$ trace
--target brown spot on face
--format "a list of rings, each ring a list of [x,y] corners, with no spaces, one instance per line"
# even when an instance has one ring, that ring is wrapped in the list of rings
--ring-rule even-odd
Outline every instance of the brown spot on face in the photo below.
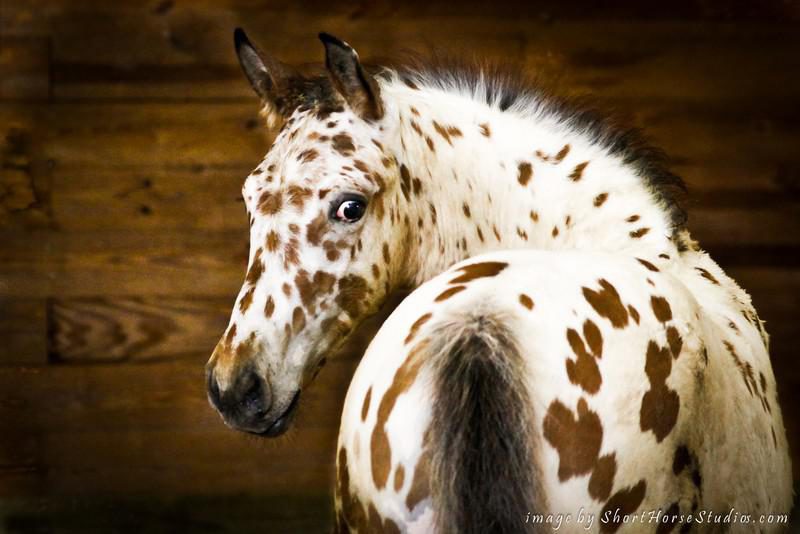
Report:
[[[316,149],[307,149],[300,153],[297,158],[301,163],[305,163],[310,162],[317,158],[319,154]]]
[[[264,310],[265,316],[268,318],[270,318],[274,312],[275,306],[274,300],[272,296],[269,296],[267,299]]]
[[[434,300],[436,302],[440,302],[448,299],[454,295],[466,289],[466,286],[462,285],[457,285],[459,286],[454,286],[447,289],[438,295]]]
[[[533,301],[528,295],[524,294],[520,294],[519,296],[519,300],[520,304],[529,310],[532,310],[534,306],[534,302]]]
[[[632,215],[626,219],[627,222],[632,223],[637,221],[641,218],[640,217],[639,215]]]
[[[448,282],[451,284],[463,284],[479,278],[492,277],[496,276],[508,266],[508,263],[502,262],[482,262],[464,266],[458,269],[462,273]]]
[[[432,313],[429,312],[423,315],[415,321],[412,325],[406,338],[404,342],[405,344],[409,344],[413,339],[416,335],[418,331],[427,321],[431,319]]]
[[[313,192],[310,189],[292,185],[287,190],[288,202],[297,209],[302,210],[306,200],[312,196]]]
[[[716,285],[720,285],[719,281],[707,270],[703,268],[699,267],[695,267],[696,270],[701,273],[701,276]]]
[[[671,308],[668,302],[665,298],[656,296],[651,296],[651,306],[656,317],[660,322],[666,322],[672,320],[672,315]]]
[[[411,177],[407,167],[406,168],[405,164],[400,164],[400,170],[401,184],[400,182],[401,190],[407,202],[410,200],[411,184]]]
[[[299,305],[293,310],[292,319],[292,330],[296,333],[303,329],[305,325],[306,320],[304,311]]]
[[[552,237],[555,238],[559,235],[559,228],[556,226],[554,226],[551,233]]]
[[[615,454],[612,453],[598,458],[597,462],[592,472],[588,486],[588,490],[591,497],[598,501],[603,502],[607,499],[612,489],[616,470],[616,465]]]
[[[649,270],[655,272],[659,272],[659,269],[654,265],[648,261],[640,258],[636,258],[639,263]]]
[[[336,244],[332,241],[328,241],[323,242],[323,247],[326,253],[326,258],[330,261],[336,261],[340,257],[340,253],[337,249]],[[352,253],[351,256],[355,256]]]
[[[405,474],[405,470],[403,464],[398,464],[395,471],[394,476],[394,488],[397,493],[402,489],[404,481]]]
[[[289,265],[297,265],[300,263],[299,252],[299,243],[297,237],[291,237],[284,249],[284,267],[288,268]]]
[[[574,182],[581,180],[584,171],[590,162],[586,161],[578,164],[568,176],[569,179]]]
[[[604,192],[596,196],[593,202],[594,207],[600,207],[604,204],[607,199],[609,194]]]
[[[370,405],[371,396],[372,390],[372,386],[370,386],[366,393],[363,401],[361,413],[361,417],[362,421],[366,421]]]
[[[334,150],[345,156],[351,155],[355,149],[355,147],[351,136],[345,133],[341,133],[332,137],[332,146]]]
[[[391,465],[391,448],[385,426],[399,396],[408,390],[413,384],[424,361],[422,355],[427,346],[424,342],[415,346],[410,352],[395,374],[391,384],[384,394],[378,406],[376,423],[373,429],[370,442],[371,458],[371,469],[374,483],[377,489],[382,489],[387,483]]]
[[[565,363],[568,377],[571,383],[578,385],[588,393],[593,394],[599,391],[602,381],[598,365],[595,359],[596,355],[587,352],[583,341],[577,331],[573,329],[568,329],[566,337],[570,346],[576,357],[575,361],[568,358]]]
[[[251,287],[242,297],[239,303],[239,307],[240,313],[244,314],[248,309],[251,305],[255,288]]]
[[[633,319],[636,324],[639,324],[640,316],[636,308],[631,305],[628,305],[627,308],[631,318]]]
[[[523,187],[527,185],[533,175],[533,171],[531,163],[527,162],[520,162],[518,166],[518,181]]]
[[[601,512],[601,517],[608,516],[611,520],[607,522],[600,522],[600,528],[602,532],[614,533],[623,525],[622,521],[624,516],[633,514],[640,506],[644,498],[646,491],[646,484],[645,480],[640,480],[636,485],[617,491],[607,502],[604,506]]]
[[[266,191],[261,194],[256,208],[264,215],[273,215],[282,209],[282,196],[280,192],[273,193]]]
[[[433,152],[435,152],[435,146],[433,141],[431,137],[427,136],[425,136],[425,139],[429,149]]]
[[[536,150],[536,156],[543,161],[550,163],[557,164],[561,162],[566,157],[570,150],[570,145],[566,144],[565,146],[561,148],[557,154],[553,155],[549,155],[540,150]]]
[[[672,357],[668,349],[659,347],[655,342],[650,341],[647,348],[645,370],[647,376],[650,383],[650,389],[643,395],[640,411],[640,429],[644,432],[652,430],[659,444],[671,431],[677,420],[679,409],[679,397],[676,392],[667,387],[666,380],[671,371]]]
[[[482,135],[483,135],[487,138],[491,136],[491,132],[490,127],[488,123],[482,123],[478,125]]]
[[[264,271],[264,264],[261,259],[262,249],[258,248],[255,254],[252,262],[246,276],[246,282],[252,285],[256,284],[262,275]]]
[[[642,237],[648,233],[650,229],[645,227],[644,227],[634,231],[630,232],[629,235],[632,238],[637,239]]]
[[[367,284],[365,279],[357,275],[350,274],[339,280],[338,287],[338,293],[335,300],[342,310],[349,314],[352,317],[358,315],[364,302],[367,291]]]
[[[320,245],[327,223],[327,218],[323,212],[320,212],[317,217],[312,220],[306,227],[306,239],[311,245],[318,246]]]
[[[279,248],[280,242],[280,238],[277,232],[273,230],[274,231],[270,231],[267,237],[266,244],[268,251],[275,252]]]
[[[628,315],[619,295],[614,286],[604,279],[600,279],[598,282],[601,287],[600,291],[596,291],[586,287],[582,287],[584,297],[600,316],[608,319],[615,328],[624,328],[628,323]]]
[[[572,410],[558,400],[552,401],[543,422],[543,431],[545,439],[555,448],[559,455],[558,477],[562,482],[574,476],[578,476],[589,473],[593,468],[598,458],[603,435],[602,425],[599,416],[589,409],[585,399],[579,399],[577,407],[577,417],[573,414]]]

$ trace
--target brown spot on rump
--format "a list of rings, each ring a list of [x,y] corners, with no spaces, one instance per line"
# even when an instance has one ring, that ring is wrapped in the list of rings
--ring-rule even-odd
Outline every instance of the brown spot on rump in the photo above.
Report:
[[[476,227],[476,232],[479,238],[479,239],[482,243],[485,242],[485,239],[482,231],[479,225],[477,226]]]
[[[406,498],[406,505],[409,510],[412,510],[429,495],[430,449],[425,444],[425,439],[423,442],[423,450],[419,458],[415,467],[412,483]]]
[[[644,432],[652,430],[659,443],[670,433],[676,423],[680,405],[678,394],[666,385],[666,381],[671,371],[672,357],[668,349],[659,347],[654,341],[650,341],[647,348],[645,370],[647,376],[650,383],[650,389],[643,395],[640,411],[640,429]]]
[[[523,187],[526,186],[532,177],[533,171],[531,163],[527,162],[520,162],[518,165],[518,181]]]
[[[543,431],[545,439],[555,448],[559,455],[558,477],[562,482],[574,476],[578,476],[589,473],[593,469],[598,458],[603,436],[603,429],[599,416],[588,408],[586,400],[582,398],[577,403],[577,418],[571,410],[557,399],[551,402],[543,422]]]
[[[376,420],[370,440],[371,462],[371,469],[374,483],[377,489],[382,489],[387,483],[391,465],[391,448],[385,426],[399,396],[407,391],[413,384],[424,361],[422,354],[427,347],[427,343],[423,342],[416,345],[409,353],[406,358],[397,370],[389,387],[384,394],[378,406]]]
[[[437,296],[434,300],[434,302],[440,302],[448,299],[454,295],[466,289],[466,286],[462,285],[458,285],[449,288],[444,291]]]
[[[405,470],[403,464],[398,464],[395,470],[394,477],[394,488],[396,492],[400,492],[403,486],[405,475]]]
[[[551,234],[553,238],[556,238],[559,234],[559,230],[557,226],[554,226],[552,231]]]
[[[640,217],[639,215],[631,215],[633,216],[629,216],[626,220],[626,222],[632,223],[637,221],[641,218]]]
[[[412,128],[418,135],[423,136],[424,136],[422,129],[416,121],[412,119],[410,122]]]
[[[404,342],[405,344],[409,344],[413,339],[416,335],[418,331],[427,321],[431,319],[432,313],[429,312],[423,315],[414,322],[410,328],[409,333],[406,338]]]
[[[701,276],[716,285],[720,285],[719,281],[707,270],[701,267],[695,267],[696,270],[701,273]]]
[[[305,314],[303,310],[299,305],[293,310],[292,319],[292,328],[295,334],[301,330],[305,327],[306,319]]]
[[[341,133],[332,137],[332,146],[334,150],[345,156],[350,156],[355,149],[355,147],[351,136],[345,133]]]
[[[357,275],[349,274],[338,281],[338,293],[335,300],[342,310],[352,317],[358,315],[364,302],[367,291],[367,284],[365,279]]]
[[[280,244],[280,238],[277,232],[273,230],[274,231],[270,231],[267,237],[266,244],[268,251],[275,252],[278,248]]]
[[[735,364],[739,370],[747,388],[751,395],[759,393],[758,389],[752,370],[752,368],[749,363],[745,363],[738,355],[732,343],[726,340],[722,342],[733,359]]]
[[[589,480],[588,487],[588,491],[591,497],[598,501],[603,502],[608,498],[612,489],[616,470],[616,465],[615,452],[598,458]]]
[[[654,265],[650,262],[646,260],[640,258],[636,258],[638,262],[648,269],[649,270],[655,272],[659,272],[659,269]]]
[[[586,287],[582,288],[584,297],[600,316],[608,319],[615,328],[624,328],[628,323],[628,313],[617,291],[612,284],[605,279],[600,279],[598,282],[601,287],[600,291],[596,291]]]
[[[567,144],[559,150],[559,152],[554,155],[549,155],[540,150],[535,151],[536,156],[543,161],[556,164],[560,163],[568,154],[570,150],[570,146],[571,145]]]
[[[288,202],[297,209],[302,210],[306,200],[311,197],[313,193],[311,189],[293,185],[287,189]]]
[[[584,171],[590,162],[586,161],[581,163],[576,166],[568,176],[569,179],[574,182],[581,180]]]
[[[318,246],[320,245],[325,228],[327,224],[327,218],[323,212],[320,212],[317,217],[312,220],[306,227],[306,239],[311,245]]]
[[[297,160],[303,163],[310,162],[317,158],[319,154],[317,150],[312,148],[313,149],[308,149],[303,151],[297,156]]]
[[[255,254],[252,262],[246,276],[246,282],[252,285],[256,284],[262,275],[264,271],[264,263],[261,259],[262,252],[262,248],[258,248]]]
[[[244,314],[248,309],[251,305],[255,288],[252,287],[244,294],[239,302],[239,307],[240,313]]]
[[[637,239],[642,237],[648,233],[650,229],[645,227],[644,227],[634,231],[630,232],[629,235],[632,239],[633,238]]]
[[[488,123],[482,123],[478,125],[482,135],[483,135],[487,138],[491,136],[491,132],[490,127]]]
[[[372,386],[370,386],[366,393],[363,401],[361,413],[361,417],[362,421],[366,421],[370,405],[371,396],[372,390]]]
[[[419,196],[422,190],[422,183],[420,179],[415,177],[412,182],[413,186],[413,191],[414,195]]]
[[[529,213],[530,219],[534,222],[538,222],[539,218],[539,216],[537,212],[535,211],[530,211],[530,215]]]
[[[591,354],[586,350],[584,343],[577,331],[571,328],[567,330],[566,336],[569,344],[576,357],[575,361],[569,358],[565,361],[567,376],[572,383],[578,385],[583,389],[590,394],[595,394],[600,388],[602,382],[602,378],[595,358],[600,358],[601,356],[593,351]],[[596,337],[592,342],[597,343]],[[584,331],[587,329],[585,324]]]
[[[627,308],[631,318],[633,319],[636,324],[639,324],[640,316],[636,308],[631,305],[628,305]]]
[[[673,357],[673,358],[677,359],[680,354],[682,347],[682,339],[678,331],[674,326],[667,327],[667,342]]]
[[[619,490],[606,502],[601,512],[601,517],[606,516],[612,520],[605,522],[600,521],[600,528],[602,532],[614,533],[623,525],[622,521],[624,516],[633,514],[640,506],[644,498],[646,491],[646,482],[642,479],[636,485]]]
[[[502,262],[480,262],[463,266],[457,270],[463,273],[449,281],[449,284],[464,284],[476,279],[496,276],[508,266],[508,263]]]
[[[280,211],[282,204],[282,196],[280,192],[273,193],[265,190],[261,195],[257,204],[257,208],[263,215],[272,215]]]
[[[678,476],[683,470],[692,464],[692,456],[687,446],[685,445],[680,445],[676,448],[673,460],[673,473]]]
[[[466,203],[463,203],[462,206],[462,210],[464,214],[467,218],[471,218],[471,211],[469,207]]]
[[[267,299],[264,310],[265,316],[268,318],[270,318],[274,312],[275,306],[274,300],[272,296],[269,296]]]
[[[435,146],[433,140],[429,136],[425,136],[425,139],[427,144],[429,148],[432,152],[435,152]]]
[[[382,246],[382,256],[386,264],[389,264],[391,259],[390,252],[388,244],[384,242]]]
[[[446,129],[436,121],[433,121],[432,123],[435,130],[449,145],[453,145],[450,135]]]
[[[604,192],[596,196],[593,202],[594,207],[600,207],[604,204],[608,197],[609,193]]]
[[[532,310],[534,306],[534,302],[533,301],[528,295],[524,294],[520,294],[519,296],[519,300],[520,304],[529,310]]]
[[[501,240],[501,236],[496,226],[494,225],[493,224],[492,228],[494,235],[497,241],[500,242]]]
[[[671,308],[668,302],[665,298],[657,296],[651,296],[651,306],[655,316],[661,323],[672,320],[672,313]]]

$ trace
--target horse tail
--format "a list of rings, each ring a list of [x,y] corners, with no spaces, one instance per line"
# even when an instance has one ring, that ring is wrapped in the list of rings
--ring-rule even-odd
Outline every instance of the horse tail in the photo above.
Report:
[[[438,330],[432,337],[431,356],[434,397],[430,430],[431,488],[438,533],[456,532],[461,534],[512,533],[530,531],[532,526],[525,521],[529,513],[535,513],[541,492],[534,464],[533,409],[527,386],[527,366],[513,335],[496,316],[489,314],[473,314],[434,328]]]

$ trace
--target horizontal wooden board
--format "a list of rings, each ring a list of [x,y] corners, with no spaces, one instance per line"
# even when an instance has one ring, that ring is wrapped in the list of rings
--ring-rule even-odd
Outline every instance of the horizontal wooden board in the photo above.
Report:
[[[47,363],[47,307],[45,299],[15,298],[0,297],[0,343],[0,366],[26,364],[39,365]]]
[[[47,99],[50,94],[50,48],[48,38],[28,36],[24,37],[3,35],[0,50],[0,99]]]

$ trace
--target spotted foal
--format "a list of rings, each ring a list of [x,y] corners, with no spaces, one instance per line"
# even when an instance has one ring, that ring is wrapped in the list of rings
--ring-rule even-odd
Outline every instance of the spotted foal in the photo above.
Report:
[[[336,526],[337,532],[518,532],[550,529],[560,516],[565,530],[625,531],[720,530],[711,515],[787,513],[791,504],[791,478],[787,444],[763,327],[747,295],[691,240],[679,199],[683,184],[634,133],[615,130],[587,113],[574,111],[537,89],[491,71],[455,65],[424,64],[393,69],[367,70],[349,45],[325,33],[326,74],[306,77],[257,49],[237,30],[236,47],[243,69],[262,101],[267,123],[281,129],[265,158],[246,180],[243,190],[251,225],[249,268],[228,327],[207,365],[208,395],[228,426],[251,433],[277,437],[289,427],[302,392],[331,353],[400,286],[418,287],[385,322],[361,361],[346,397],[337,449]],[[753,525],[741,521],[725,525],[732,531],[752,531]],[[780,527],[766,522],[757,527],[769,532]]]

